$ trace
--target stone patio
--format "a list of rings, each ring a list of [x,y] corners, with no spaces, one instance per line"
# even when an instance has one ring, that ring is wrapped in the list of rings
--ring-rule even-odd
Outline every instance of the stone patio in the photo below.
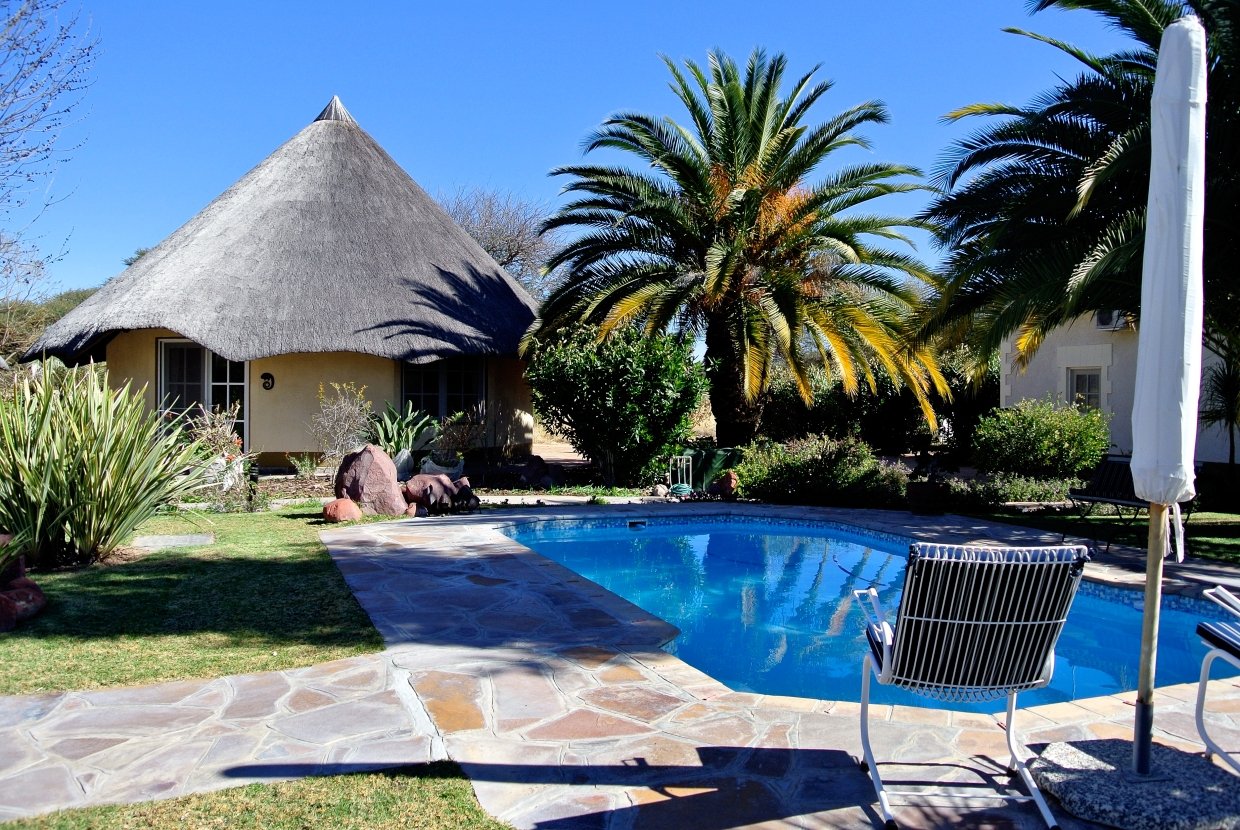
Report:
[[[162,798],[238,784],[452,758],[468,773],[484,809],[519,828],[636,827],[875,827],[878,822],[869,781],[858,765],[857,703],[763,696],[733,692],[659,648],[676,629],[501,535],[498,525],[555,518],[638,515],[703,515],[722,510],[786,517],[837,520],[897,534],[957,541],[1046,542],[1038,532],[949,517],[916,518],[907,513],[743,506],[634,504],[596,508],[549,507],[351,527],[323,533],[331,554],[386,641],[385,652],[306,669],[142,688],[0,699],[0,820],[83,804]],[[873,706],[875,750],[889,782],[938,780],[969,786],[1006,780],[1002,717],[902,707]],[[1131,737],[1132,693],[1021,710],[1016,725],[1027,744]],[[925,805],[894,804],[904,827],[1042,827],[1032,806],[979,809],[985,803],[940,797]],[[1192,717],[1195,683],[1159,690],[1155,739],[1168,746],[1200,752]],[[1212,735],[1240,749],[1240,680],[1212,682]],[[1170,566],[1169,590],[1189,593],[1220,580],[1213,566]],[[1132,554],[1118,551],[1090,569],[1091,576],[1131,579]],[[1092,827],[1056,810],[1064,828]]]

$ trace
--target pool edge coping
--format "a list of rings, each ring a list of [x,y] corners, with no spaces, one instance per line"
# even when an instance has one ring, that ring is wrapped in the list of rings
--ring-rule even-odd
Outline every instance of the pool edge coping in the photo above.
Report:
[[[718,502],[654,504],[642,502],[629,504],[520,506],[506,509],[504,517],[473,514],[417,519],[405,519],[322,531],[323,540],[330,548],[330,537],[356,528],[380,525],[450,529],[462,534],[486,532],[494,535],[484,543],[494,546],[497,542],[517,548],[530,566],[568,575],[563,582],[578,591],[589,585],[586,595],[621,626],[647,632],[647,636],[612,643],[658,675],[696,698],[831,714],[859,713],[859,702],[738,691],[660,647],[680,633],[678,627],[508,536],[499,528],[561,520],[602,519],[624,515],[637,516],[655,509],[663,515],[693,517],[728,515],[738,509],[767,517],[816,521],[913,540],[916,536],[884,530],[830,515],[844,509]],[[1105,718],[1103,710],[1118,704],[1135,706],[1136,691],[1132,691],[1019,708],[1023,720],[1032,714],[1046,721],[1041,727]],[[946,713],[948,722],[940,725],[964,728],[964,721],[987,718],[1003,726],[1005,712],[983,713],[892,704],[871,704],[871,719],[924,723],[935,720],[923,713]],[[1168,701],[1196,700],[1198,682],[1188,682],[1155,688],[1155,705]],[[1089,580],[1137,591],[1135,584],[1114,579],[1115,567],[1090,562],[1104,573]],[[1209,680],[1208,694],[1240,687],[1240,678]],[[649,630],[675,631],[651,651]],[[946,517],[923,517],[903,511],[867,511],[887,516],[942,519]],[[1202,585],[1193,590],[1164,592],[1199,597]],[[1006,526],[1021,532],[1030,532],[1029,528]],[[999,523],[984,522],[990,529]]]

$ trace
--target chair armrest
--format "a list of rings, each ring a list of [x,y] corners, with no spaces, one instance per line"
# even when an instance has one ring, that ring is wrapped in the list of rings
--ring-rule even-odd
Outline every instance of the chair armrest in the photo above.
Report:
[[[1204,592],[1204,596],[1215,602],[1236,617],[1240,617],[1240,598],[1230,592],[1222,586],[1217,586]]]
[[[887,621],[878,597],[877,591],[873,588],[861,590],[854,590],[853,595],[858,600],[868,626],[872,626],[880,635],[885,657],[888,656],[894,639],[894,631],[892,627]]]

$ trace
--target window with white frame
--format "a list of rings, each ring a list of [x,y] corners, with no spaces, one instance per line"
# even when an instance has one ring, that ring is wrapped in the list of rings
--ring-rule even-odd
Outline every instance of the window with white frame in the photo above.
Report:
[[[486,395],[486,362],[480,358],[453,358],[425,364],[404,364],[402,375],[402,397],[404,402],[412,403],[413,407],[437,418],[443,418],[459,412],[470,410],[484,403]]]
[[[189,340],[173,339],[160,339],[158,343],[158,393],[162,408],[178,413],[195,412],[199,406],[208,411],[239,405],[235,429],[248,448],[248,439],[246,427],[248,416],[246,395],[247,383],[247,363],[228,360]]]
[[[1090,367],[1086,368],[1068,368],[1068,379],[1067,397],[1070,402],[1096,409],[1102,409],[1101,388],[1101,367]]]

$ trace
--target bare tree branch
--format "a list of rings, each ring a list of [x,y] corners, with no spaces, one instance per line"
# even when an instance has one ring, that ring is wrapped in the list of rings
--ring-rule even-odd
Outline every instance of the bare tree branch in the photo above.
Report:
[[[10,359],[25,349],[51,320],[58,316],[47,303],[50,264],[65,255],[63,244],[55,253],[45,254],[26,236],[29,227],[53,201],[49,186],[56,170],[77,146],[62,147],[61,135],[89,84],[97,46],[77,12],[64,13],[64,0],[0,0],[0,359]]]
[[[527,201],[511,193],[476,188],[470,189],[462,188],[449,195],[439,195],[438,201],[452,219],[472,236],[491,257],[515,278],[538,300],[544,299],[556,278],[551,274],[544,273],[548,259],[557,246],[557,241],[549,235],[540,234],[540,228],[550,213],[549,209],[540,204]]]

